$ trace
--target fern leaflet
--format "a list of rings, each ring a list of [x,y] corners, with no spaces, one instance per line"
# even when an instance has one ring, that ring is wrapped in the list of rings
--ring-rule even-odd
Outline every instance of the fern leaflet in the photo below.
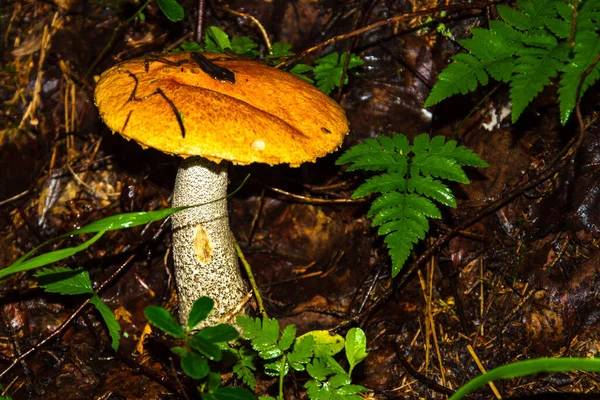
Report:
[[[446,141],[442,135],[430,139],[427,134],[418,135],[411,144],[403,134],[395,134],[391,137],[380,137],[376,139],[370,139],[349,149],[337,160],[336,164],[350,164],[347,170],[383,171],[368,179],[356,189],[351,197],[358,198],[373,194],[378,195],[372,203],[367,215],[373,218],[372,225],[378,227],[378,234],[384,236],[392,261],[392,276],[396,276],[408,258],[415,243],[423,239],[429,230],[429,219],[443,217],[436,203],[455,208],[456,204],[453,193],[443,180],[464,183],[470,182],[463,169],[464,166],[486,167],[487,163],[482,160],[472,151],[452,141]]]
[[[577,91],[584,73],[596,63],[581,85],[581,95],[600,78],[600,69],[597,56],[600,52],[600,3],[596,0],[582,0],[575,13],[567,0],[518,0],[516,9],[503,5],[498,5],[497,10],[503,21],[491,21],[489,29],[473,28],[473,37],[459,42],[470,54],[458,54],[453,57],[454,62],[443,70],[425,103],[426,107],[436,104],[453,95],[460,93],[465,94],[487,84],[490,78],[509,84],[512,107],[512,123],[516,122],[524,110],[543,89],[550,84],[552,79],[560,75],[559,101],[561,110],[561,121],[565,124],[576,104]],[[574,27],[573,49],[571,45],[572,26]]]

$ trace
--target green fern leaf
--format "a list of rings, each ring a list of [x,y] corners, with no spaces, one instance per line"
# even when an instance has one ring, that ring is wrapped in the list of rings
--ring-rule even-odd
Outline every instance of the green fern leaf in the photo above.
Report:
[[[438,81],[432,90],[424,105],[426,107],[434,105],[449,97],[459,93],[465,94],[476,89],[479,83],[484,87],[489,83],[489,78],[485,70],[483,63],[473,56],[465,54],[458,54],[453,57],[455,62],[447,66],[439,75]]]
[[[420,173],[426,176],[431,176],[467,184],[469,180],[459,164],[451,158],[441,157],[436,155],[426,154],[421,155],[416,155],[411,163],[410,174],[413,176]]]
[[[375,193],[385,193],[393,191],[406,191],[407,180],[406,176],[406,171],[403,172],[379,175],[366,180],[366,182],[357,188],[355,192],[353,193],[352,198],[360,198]]]
[[[406,170],[407,166],[406,153],[395,152],[394,147],[390,148],[386,146],[386,148],[382,147],[382,143],[388,145],[388,141],[381,142],[374,139],[368,139],[364,142],[353,147],[341,156],[336,162],[337,165],[352,163],[347,170],[351,171],[360,169],[370,171],[394,170],[401,172]]]
[[[566,66],[560,82],[561,86],[558,91],[559,95],[560,110],[562,124],[566,123],[576,104],[576,95],[583,72],[588,69],[600,51],[600,38],[597,34],[590,32],[580,32],[576,37],[575,55],[573,61]],[[581,95],[600,78],[600,63],[598,63],[592,72],[586,78],[581,87]]]
[[[511,25],[520,30],[528,30],[531,26],[531,19],[528,15],[521,12],[510,7],[505,5],[500,4],[495,7],[504,21]]]
[[[525,47],[518,54],[517,64],[515,70],[515,74],[511,82],[510,94],[512,105],[512,122],[515,123],[527,106],[550,82],[550,78],[555,78],[564,64],[561,60],[565,60],[568,49],[566,42],[559,44],[553,36],[547,35],[534,35],[529,37],[530,44],[537,46],[548,46],[546,47]]]
[[[535,28],[543,28],[547,19],[550,18],[554,18],[556,15],[557,0],[534,0],[528,1],[524,0],[520,0],[516,2],[520,9],[528,15],[530,19],[530,23],[529,27],[522,30],[529,30]]]
[[[517,9],[498,4],[497,9],[504,22],[490,21],[490,29],[476,28],[472,29],[473,37],[459,42],[470,54],[460,54],[453,57],[455,61],[443,70],[425,103],[427,107],[455,94],[468,92],[488,83],[489,77],[510,84],[510,96],[512,104],[512,118],[513,124],[534,98],[560,74],[559,100],[563,125],[567,121],[575,105],[577,88],[581,86],[581,96],[592,85],[600,79],[600,67],[595,67],[580,86],[583,73],[588,69],[598,54],[600,31],[600,0],[580,0],[576,13],[568,0],[517,0]],[[571,38],[575,47],[571,49]]]
[[[464,146],[456,146],[456,141],[448,141],[444,146],[440,154],[445,157],[449,158],[453,160],[458,164],[462,166],[484,167],[488,167],[488,164],[483,160],[473,151],[469,149]]]
[[[439,180],[434,179],[430,176],[418,176],[412,176],[408,184],[408,190],[433,199],[446,206],[452,207],[452,208],[456,207],[456,202],[453,194],[449,187],[447,186]]]
[[[395,134],[390,138],[367,139],[364,143],[356,145],[341,156],[336,163],[341,164],[350,163],[349,170],[361,169],[383,171],[368,180],[357,188],[352,197],[362,197],[375,193],[381,193],[372,203],[367,213],[367,217],[373,217],[372,226],[378,226],[378,234],[384,236],[392,261],[392,275],[396,276],[408,258],[415,243],[424,238],[429,229],[429,218],[441,218],[441,213],[434,201],[447,206],[456,207],[456,202],[451,191],[439,178],[460,182],[468,182],[466,175],[462,169],[461,165],[488,166],[476,154],[453,141],[446,141],[442,135],[431,138],[426,134],[415,136],[412,147],[404,135]]]

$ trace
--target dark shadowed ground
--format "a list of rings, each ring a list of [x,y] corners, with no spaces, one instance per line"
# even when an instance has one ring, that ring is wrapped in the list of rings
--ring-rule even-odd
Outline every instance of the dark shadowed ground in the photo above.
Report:
[[[430,238],[420,245],[400,275],[392,281],[386,248],[366,219],[366,202],[331,203],[323,200],[348,199],[363,177],[333,165],[340,152],[300,168],[253,166],[232,168],[231,187],[236,187],[249,172],[253,178],[230,200],[231,226],[253,268],[270,314],[285,324],[295,323],[300,332],[337,327],[339,333],[359,324],[367,333],[370,355],[354,374],[356,382],[369,388],[371,399],[441,399],[480,372],[478,361],[487,370],[512,361],[551,356],[594,357],[600,350],[600,130],[597,119],[600,93],[592,88],[582,100],[583,134],[574,118],[564,127],[560,124],[555,89],[549,88],[527,109],[516,126],[501,115],[508,104],[507,89],[502,87],[467,119],[463,120],[493,86],[466,96],[457,96],[430,110],[421,107],[438,75],[473,26],[486,26],[494,6],[452,1],[443,22],[454,38],[438,35],[435,24],[424,24],[431,13],[384,26],[347,40],[340,40],[306,56],[306,63],[327,52],[353,50],[366,61],[342,92],[332,94],[346,110],[352,128],[344,148],[366,138],[401,132],[412,138],[418,133],[442,134],[474,149],[491,167],[468,171],[472,185],[455,187],[459,206],[432,225]],[[141,3],[115,0],[0,0],[0,267],[5,267],[40,243],[105,216],[132,211],[149,211],[168,207],[179,160],[112,135],[99,118],[93,102],[94,77],[117,62],[147,53],[177,47],[183,39],[193,40],[197,9],[195,1],[182,1],[187,16],[181,23],[168,22],[153,1],[145,11],[145,21],[130,18]],[[97,286],[109,280],[101,296],[115,313],[124,333],[118,354],[112,351],[108,334],[97,312],[88,305],[57,337],[39,347],[10,368],[12,362],[54,332],[82,303],[81,297],[49,295],[38,289],[31,273],[12,275],[0,285],[0,382],[15,399],[176,399],[194,395],[167,348],[173,344],[156,331],[149,335],[142,309],[152,304],[174,309],[177,303],[171,269],[169,225],[154,225],[109,233],[94,246],[60,265],[86,267]],[[297,53],[332,37],[390,17],[448,4],[431,0],[313,0],[226,1],[208,0],[204,23],[264,43],[252,21],[231,14],[225,7],[252,15],[263,24],[272,41],[288,41]],[[581,372],[540,375],[495,383],[501,397],[546,399],[599,398],[600,376]],[[286,398],[303,398],[303,381],[288,380]],[[263,377],[258,386],[261,395],[275,388],[275,381]],[[495,398],[488,386],[470,398]],[[80,243],[77,238],[57,243],[56,247]],[[583,139],[576,147],[567,148],[573,136]],[[305,197],[303,201],[271,188]],[[112,276],[125,263],[124,272]]]

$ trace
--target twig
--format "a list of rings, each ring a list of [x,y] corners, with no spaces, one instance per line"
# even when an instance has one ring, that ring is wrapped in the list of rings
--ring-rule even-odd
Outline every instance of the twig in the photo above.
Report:
[[[234,243],[238,256],[242,263],[245,269],[246,273],[248,277],[258,305],[259,311],[263,318],[268,318],[268,315],[265,309],[264,304],[254,277],[251,267],[247,261],[237,241],[234,238]]]
[[[489,2],[464,4],[466,3],[448,5],[421,10],[411,13],[404,14],[389,18],[366,26],[348,33],[338,35],[305,50],[295,57],[293,57],[277,65],[277,68],[282,68],[294,63],[305,57],[309,54],[337,41],[348,39],[362,34],[389,24],[395,23],[407,19],[429,14],[434,14],[443,11],[450,11],[468,9],[477,9],[486,8],[490,6],[501,2],[501,0],[494,0]]]
[[[268,54],[272,54],[272,48],[270,40],[267,33],[265,29],[258,19],[251,15],[233,10],[226,4],[223,9],[228,12],[237,16],[250,19],[258,28],[262,35],[268,50]]]
[[[275,192],[305,203],[314,204],[342,203],[346,203],[350,204],[355,203],[364,203],[369,200],[364,198],[358,199],[325,199],[315,198],[294,194],[268,185],[263,183],[265,187]]]

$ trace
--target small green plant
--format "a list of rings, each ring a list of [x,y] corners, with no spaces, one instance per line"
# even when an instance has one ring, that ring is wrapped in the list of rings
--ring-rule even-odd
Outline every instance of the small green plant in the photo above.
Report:
[[[391,137],[380,137],[376,139],[370,139],[349,149],[337,160],[336,165],[350,164],[347,170],[382,171],[357,188],[351,197],[359,198],[378,193],[378,197],[373,202],[367,215],[373,217],[372,226],[378,226],[378,234],[384,236],[392,259],[392,277],[396,276],[408,258],[415,243],[424,238],[429,229],[429,218],[441,218],[441,213],[434,201],[445,206],[456,207],[455,196],[443,180],[467,184],[469,181],[462,166],[487,167],[487,163],[479,158],[473,151],[462,146],[458,146],[455,140],[446,141],[442,135],[431,138],[425,133],[415,137],[412,146],[404,135],[396,133]]]
[[[366,337],[363,331],[358,328],[351,328],[345,339],[339,335],[330,335],[328,331],[313,331],[296,338],[296,325],[289,325],[280,333],[279,322],[275,319],[261,318],[252,318],[240,316],[237,320],[238,325],[243,328],[242,338],[248,340],[259,358],[268,362],[264,366],[264,370],[267,375],[279,377],[279,392],[277,400],[283,400],[283,378],[292,370],[300,372],[305,370],[311,378],[305,384],[309,398],[313,400],[340,399],[355,400],[363,399],[358,393],[366,391],[364,387],[352,384],[351,375],[355,366],[366,358]],[[246,353],[245,357],[240,359],[234,368],[238,377],[253,388],[248,377],[255,368],[251,353]],[[349,371],[345,370],[333,357],[345,348],[346,357],[349,364]],[[260,400],[276,400],[270,396],[261,396]]]
[[[314,61],[315,66],[299,63],[294,65],[287,70],[310,83],[315,83],[324,93],[329,94],[337,87],[339,88],[341,83],[347,56],[345,53],[341,55],[336,52],[332,52]],[[206,31],[203,46],[195,42],[184,41],[179,49],[183,51],[225,53],[232,52],[250,58],[256,58],[260,56],[257,43],[247,37],[235,36],[231,38],[222,30],[215,26],[210,26]],[[289,43],[277,42],[271,47],[271,52],[264,60],[267,64],[276,65],[281,62],[279,58],[294,56]],[[360,57],[352,53],[348,62],[347,71],[350,71],[365,63]],[[344,84],[348,84],[348,75],[345,74]]]
[[[63,295],[92,295],[87,301],[97,309],[104,321],[108,329],[111,340],[111,346],[117,352],[120,341],[120,327],[113,312],[110,309],[101,299],[92,286],[88,271],[57,266],[53,268],[45,268],[33,274],[38,280],[38,285],[49,293],[55,293]]]
[[[200,329],[195,328],[208,317],[214,306],[213,300],[207,297],[201,297],[193,305],[188,318],[186,326],[182,327],[173,316],[166,309],[156,306],[149,306],[144,310],[144,314],[151,324],[174,338],[181,340],[182,345],[173,347],[171,351],[180,357],[180,365],[185,374],[198,382],[198,388],[203,400],[254,400],[253,394],[246,389],[235,387],[220,387],[221,375],[213,365],[223,359],[223,350],[228,351],[227,342],[237,339],[239,335],[236,329],[228,324],[221,324]]]
[[[474,90],[480,85],[486,86],[491,78],[510,85],[510,97],[512,105],[512,123],[516,122],[529,103],[555,78],[560,75],[558,94],[562,123],[566,123],[580,97],[600,78],[600,65],[598,58],[600,51],[600,3],[596,0],[568,1],[560,0],[518,0],[517,5],[519,10],[503,5],[496,5],[498,12],[504,21],[490,21],[490,29],[476,28],[472,30],[473,37],[459,42],[470,53],[454,55],[454,62],[442,71],[425,104],[426,108],[458,93],[464,94]]]

